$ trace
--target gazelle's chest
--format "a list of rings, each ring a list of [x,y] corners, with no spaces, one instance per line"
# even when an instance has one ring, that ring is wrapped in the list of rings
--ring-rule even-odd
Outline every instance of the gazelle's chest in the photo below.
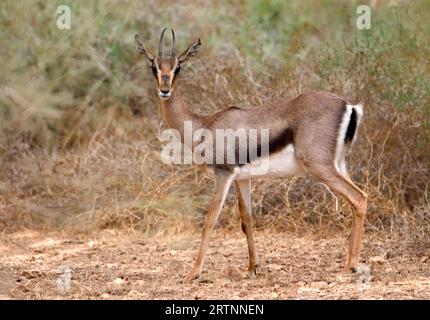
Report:
[[[252,177],[277,177],[300,176],[304,174],[305,172],[302,166],[298,161],[295,156],[295,152],[294,147],[291,143],[283,149],[261,160],[260,162],[248,164],[240,167],[240,171],[236,179],[246,179]]]

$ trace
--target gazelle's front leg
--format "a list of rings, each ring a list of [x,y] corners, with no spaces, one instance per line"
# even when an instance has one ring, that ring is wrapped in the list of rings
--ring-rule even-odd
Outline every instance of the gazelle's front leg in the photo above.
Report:
[[[254,242],[252,228],[252,220],[251,197],[251,186],[250,179],[245,180],[235,180],[238,197],[239,209],[240,214],[242,231],[245,233],[247,239],[249,256],[248,273],[251,276],[255,276],[257,267],[259,263]]]
[[[203,228],[202,242],[193,268],[191,272],[187,275],[186,280],[189,281],[198,278],[201,272],[205,255],[213,229],[216,222],[219,216],[222,207],[224,203],[232,182],[236,174],[230,171],[216,168],[215,171],[216,180],[215,183],[215,193],[210,204]]]

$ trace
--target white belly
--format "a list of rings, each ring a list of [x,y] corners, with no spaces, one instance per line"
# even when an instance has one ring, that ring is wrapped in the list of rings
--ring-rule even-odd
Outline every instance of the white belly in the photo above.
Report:
[[[241,166],[240,171],[236,178],[237,179],[246,179],[252,177],[278,177],[299,176],[304,175],[305,172],[302,166],[297,160],[295,154],[294,146],[290,144],[282,150],[271,155],[267,158],[263,160],[259,163],[253,163]]]

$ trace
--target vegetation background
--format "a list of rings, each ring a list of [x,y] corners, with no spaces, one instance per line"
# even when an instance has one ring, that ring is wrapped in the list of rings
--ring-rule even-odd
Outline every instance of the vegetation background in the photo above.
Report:
[[[231,105],[254,106],[309,90],[325,90],[361,98],[365,106],[365,121],[349,161],[351,176],[370,196],[365,232],[391,237],[422,239],[430,236],[430,195],[429,191],[430,139],[430,4],[428,0],[406,1],[372,1],[372,22],[370,31],[356,29],[357,6],[367,1],[294,1],[272,0],[212,1],[207,0],[161,1],[24,1],[2,0],[0,11],[0,230],[10,232],[24,228],[45,229],[70,228],[82,231],[114,227],[138,230],[149,235],[199,231],[212,190],[212,177],[191,166],[164,165],[160,160],[162,121],[153,78],[142,57],[136,53],[133,39],[136,32],[155,50],[160,32],[164,26],[176,28],[178,50],[184,49],[193,38],[200,37],[203,43],[201,53],[180,73],[184,84],[184,99],[194,111],[209,113]],[[347,203],[310,178],[253,181],[253,211],[256,228],[322,235],[349,232],[351,215]],[[239,221],[234,193],[230,194],[220,220],[222,228],[238,230]],[[64,4],[71,7],[71,30],[56,29],[56,7]]]

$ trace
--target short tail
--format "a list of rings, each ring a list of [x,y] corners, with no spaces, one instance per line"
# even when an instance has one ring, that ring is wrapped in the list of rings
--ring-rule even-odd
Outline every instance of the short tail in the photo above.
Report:
[[[363,114],[363,107],[361,103],[354,105],[347,105],[353,110],[351,110],[349,122],[347,128],[345,132],[344,140],[345,144],[349,146],[353,144],[357,135],[357,129],[361,122]]]

